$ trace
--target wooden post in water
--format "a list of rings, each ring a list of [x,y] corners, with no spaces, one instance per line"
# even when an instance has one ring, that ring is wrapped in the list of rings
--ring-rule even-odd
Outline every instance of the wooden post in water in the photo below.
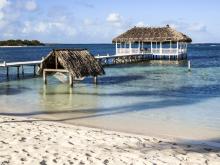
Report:
[[[34,65],[34,70],[33,73],[35,77],[36,75],[36,65]]]
[[[22,76],[24,76],[24,67],[25,66],[21,65],[22,71]]]
[[[20,73],[20,66],[17,66],[17,76],[19,79]]]
[[[94,76],[94,84],[97,84],[97,76]]]
[[[9,67],[7,67],[6,70],[6,75],[8,79],[9,76]]]
[[[43,70],[43,78],[44,84],[47,84],[47,77],[46,72],[47,71]]]
[[[189,59],[188,62],[188,71],[191,71],[191,64]]]
[[[73,86],[73,78],[71,74],[69,72],[69,84],[72,88]]]

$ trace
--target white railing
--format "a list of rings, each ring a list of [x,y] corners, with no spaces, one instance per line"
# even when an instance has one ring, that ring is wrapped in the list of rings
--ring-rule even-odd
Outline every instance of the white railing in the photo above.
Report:
[[[136,48],[130,48],[132,49],[128,48],[117,48],[117,54],[139,54],[140,53],[140,49]]]
[[[153,48],[151,52],[151,49],[145,50],[143,51],[137,48],[117,48],[117,53],[118,55],[131,54],[147,54],[162,55],[175,55],[182,54],[187,52],[187,49],[179,48],[180,49],[172,48],[161,48],[163,49],[157,48]]]
[[[188,51],[185,49],[180,48],[182,49],[178,48],[180,49],[173,48],[165,48],[161,49],[157,48],[153,48],[152,50],[152,54],[159,55],[176,55],[185,53]]]

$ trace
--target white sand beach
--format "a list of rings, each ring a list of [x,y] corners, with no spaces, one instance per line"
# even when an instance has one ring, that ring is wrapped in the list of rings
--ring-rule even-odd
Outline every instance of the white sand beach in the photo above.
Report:
[[[39,164],[43,165],[48,164],[207,164],[216,165],[220,163],[220,148],[216,148],[202,144],[196,144],[184,143],[171,138],[167,139],[143,136],[104,130],[100,129],[77,126],[54,122],[46,121],[36,121],[36,119],[17,117],[0,116],[0,164],[4,165],[7,164]]]

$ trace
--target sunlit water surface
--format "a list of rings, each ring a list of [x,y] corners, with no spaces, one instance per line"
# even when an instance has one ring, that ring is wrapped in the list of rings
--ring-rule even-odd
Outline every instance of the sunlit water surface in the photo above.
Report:
[[[117,66],[105,68],[106,75],[98,78],[99,83],[94,86],[92,78],[87,78],[83,81],[79,82],[75,82],[74,87],[70,88],[68,84],[62,84],[53,77],[49,78],[48,85],[44,85],[41,77],[32,78],[33,67],[25,67],[25,78],[16,79],[16,70],[10,70],[11,74],[10,81],[5,78],[5,70],[0,69],[0,114],[4,115],[23,116],[34,117],[96,127],[111,129],[121,131],[157,136],[170,136],[190,139],[209,140],[220,141],[220,45],[216,44],[195,44],[189,46],[189,58],[192,64],[192,71],[188,73],[186,65],[182,64],[163,64],[147,63]],[[74,47],[86,47],[94,54],[114,53],[114,49],[113,45],[104,44],[102,45],[50,45],[46,47],[28,48],[0,48],[0,57],[2,60],[11,61],[36,60],[47,54],[52,48],[63,47],[73,48]]]

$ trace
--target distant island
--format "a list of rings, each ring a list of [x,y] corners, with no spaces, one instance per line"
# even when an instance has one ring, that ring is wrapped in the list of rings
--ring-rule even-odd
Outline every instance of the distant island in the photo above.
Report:
[[[46,44],[39,42],[41,41],[35,40],[8,40],[4,41],[0,41],[0,46],[43,46]]]

